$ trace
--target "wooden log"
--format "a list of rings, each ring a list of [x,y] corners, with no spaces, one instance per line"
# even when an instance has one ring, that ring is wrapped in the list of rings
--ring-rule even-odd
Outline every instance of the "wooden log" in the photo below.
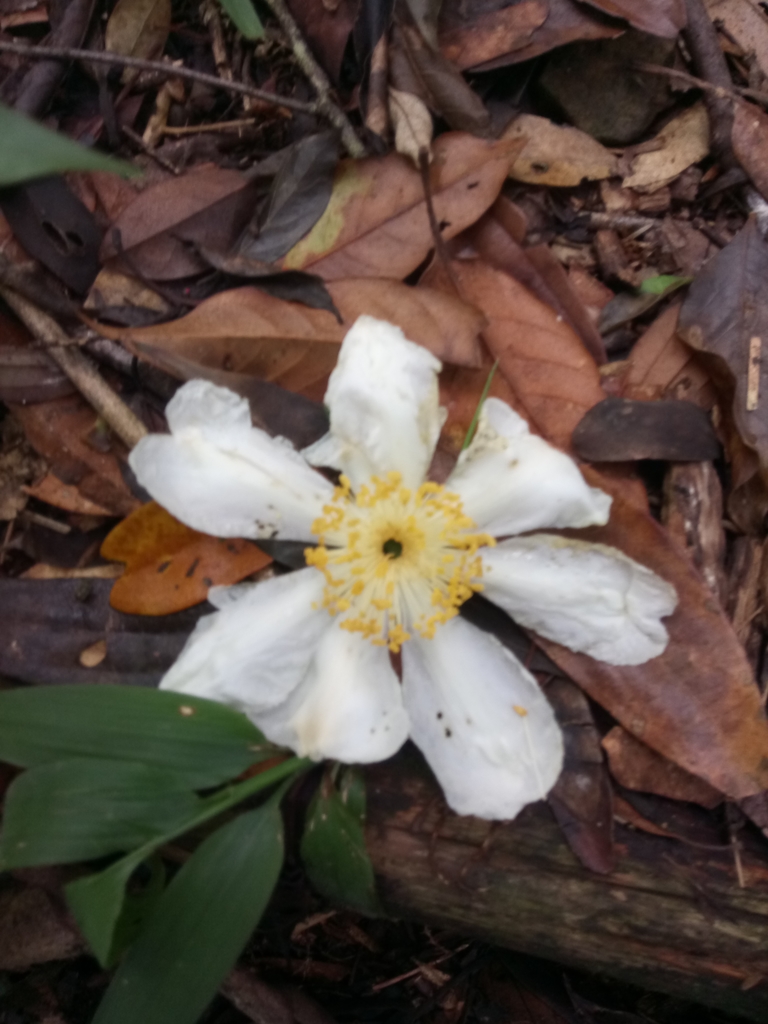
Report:
[[[514,823],[496,824],[447,812],[438,788],[418,756],[405,754],[388,763],[371,767],[368,776],[368,844],[385,906],[393,916],[441,925],[497,944],[701,1003],[760,1022],[768,1021],[768,863],[759,839],[746,843],[741,855],[744,885],[741,889],[730,849],[705,849],[617,826],[618,864],[611,875],[593,874],[581,866],[568,848],[547,806],[540,804],[527,808]]]

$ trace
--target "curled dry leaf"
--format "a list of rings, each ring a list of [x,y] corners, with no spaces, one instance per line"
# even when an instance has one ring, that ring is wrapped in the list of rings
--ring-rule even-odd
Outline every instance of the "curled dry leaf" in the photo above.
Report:
[[[761,7],[752,0],[705,0],[706,8],[712,20],[722,25],[729,37],[739,45],[745,54],[754,54],[758,66],[764,75],[768,76],[768,18]]]
[[[282,268],[310,270],[328,281],[361,276],[405,278],[421,264],[434,244],[428,216],[421,176],[404,157],[396,155],[340,163],[331,199],[324,213],[314,227],[281,261]],[[490,143],[464,133],[448,133],[435,140],[429,175],[435,213],[444,238],[450,239],[475,221],[494,202],[522,143],[518,141]]]
[[[734,116],[731,139],[735,156],[758,190],[764,198],[768,198],[768,114],[755,105],[741,100],[734,100],[733,105]]]
[[[255,288],[247,287],[217,294],[177,321],[141,328],[99,328],[104,334],[122,341],[135,354],[146,356],[147,350],[137,346],[150,345],[185,357],[203,366],[248,374],[321,399],[325,382],[336,361],[339,346],[348,328],[363,312],[393,322],[443,360],[477,366],[481,363],[478,335],[484,319],[470,304],[427,287],[412,288],[396,281],[378,278],[331,281],[327,287],[343,319],[341,325],[331,313],[275,298]]]
[[[125,563],[125,573],[115,583],[110,596],[111,607],[128,614],[165,615],[189,608],[205,600],[210,586],[231,585],[268,566],[273,559],[250,541],[217,538],[194,531],[178,521],[156,503],[151,502],[138,509],[115,527],[102,544],[101,553],[104,558]]]
[[[511,166],[510,177],[518,181],[560,187],[573,187],[585,180],[598,180],[610,177],[618,173],[618,160],[611,152],[589,135],[572,126],[555,124],[546,118],[521,113],[504,132],[503,138],[523,140],[524,147]]]
[[[623,188],[631,188],[641,191],[653,191],[672,181],[686,169],[706,157],[709,152],[709,122],[706,108],[702,102],[684,111],[662,128],[652,141],[657,148],[637,154],[631,161],[631,172],[622,182]]]
[[[412,93],[405,92],[389,87],[389,113],[395,132],[395,148],[397,152],[411,159],[418,168],[421,152],[429,152],[433,131],[432,116],[423,101]]]

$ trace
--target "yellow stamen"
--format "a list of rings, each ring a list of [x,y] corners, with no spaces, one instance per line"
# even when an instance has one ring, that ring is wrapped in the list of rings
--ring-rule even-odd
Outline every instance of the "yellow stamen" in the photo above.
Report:
[[[456,616],[461,605],[481,588],[482,562],[478,549],[496,543],[490,535],[475,532],[475,523],[464,514],[460,497],[435,483],[426,482],[414,491],[402,485],[401,474],[392,472],[384,478],[374,477],[353,494],[349,480],[343,475],[330,503],[323,508],[323,515],[312,524],[312,532],[318,537],[318,546],[305,551],[307,563],[322,572],[326,581],[323,603],[331,615],[350,613],[340,621],[341,628],[362,634],[366,638],[397,653],[413,632],[430,639],[438,626]]]

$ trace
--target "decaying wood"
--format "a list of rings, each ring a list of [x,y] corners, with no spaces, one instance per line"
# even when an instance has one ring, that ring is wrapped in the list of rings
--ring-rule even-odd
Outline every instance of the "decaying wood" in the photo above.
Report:
[[[579,865],[562,838],[549,810],[543,805],[528,807],[514,823],[499,825],[447,813],[434,783],[419,760],[400,756],[395,762],[374,767],[368,775],[368,843],[386,908],[392,915],[438,924],[508,947],[703,1003],[762,1022],[768,1019],[768,869],[763,851],[746,843],[740,858],[746,887],[740,889],[731,849],[702,848],[617,827],[618,865],[612,875],[594,875]]]

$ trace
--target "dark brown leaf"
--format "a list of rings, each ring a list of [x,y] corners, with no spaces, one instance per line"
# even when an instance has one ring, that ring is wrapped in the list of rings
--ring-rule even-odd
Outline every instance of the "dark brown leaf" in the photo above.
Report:
[[[653,402],[645,402],[613,397],[609,397],[590,408],[573,432],[573,447],[579,458],[596,462],[621,462],[642,459],[657,459],[673,461],[704,461],[716,458],[721,449],[708,414],[691,402],[674,400]]]

